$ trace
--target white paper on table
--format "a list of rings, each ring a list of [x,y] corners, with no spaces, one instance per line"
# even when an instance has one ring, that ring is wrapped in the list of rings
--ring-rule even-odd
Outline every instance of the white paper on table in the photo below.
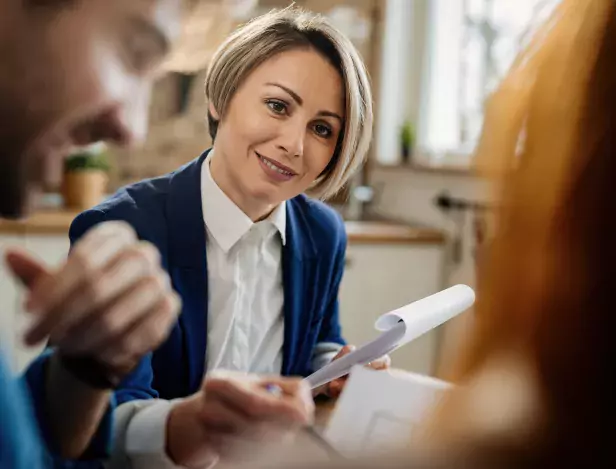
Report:
[[[324,437],[340,453],[349,457],[363,453],[371,453],[388,452],[408,443],[412,437],[414,428],[422,423],[425,417],[447,390],[452,388],[451,384],[437,379],[408,372],[393,370],[389,372],[376,371],[357,365],[352,371],[327,427],[324,432]]]
[[[375,322],[375,328],[383,332],[376,339],[323,367],[305,379],[313,389],[347,374],[354,365],[363,365],[390,353],[451,319],[469,308],[475,302],[475,294],[472,288],[465,285],[457,285],[422,299],[383,315]]]

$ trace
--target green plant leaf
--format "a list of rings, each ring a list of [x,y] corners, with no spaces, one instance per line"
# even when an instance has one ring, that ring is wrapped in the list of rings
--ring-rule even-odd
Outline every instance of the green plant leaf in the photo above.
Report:
[[[65,159],[64,168],[65,172],[86,171],[100,171],[109,172],[110,168],[109,160],[106,153],[91,154],[93,153],[79,152]]]

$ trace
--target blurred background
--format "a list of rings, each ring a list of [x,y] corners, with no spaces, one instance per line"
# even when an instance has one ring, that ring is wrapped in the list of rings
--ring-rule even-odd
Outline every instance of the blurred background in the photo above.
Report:
[[[295,4],[325,15],[354,41],[366,63],[372,79],[376,114],[375,134],[368,163],[345,191],[328,202],[337,208],[346,220],[349,245],[340,301],[344,334],[351,343],[361,344],[375,337],[374,321],[381,314],[460,282],[473,286],[475,261],[490,228],[490,186],[473,171],[473,151],[482,125],[484,101],[507,69],[532,28],[551,10],[558,0],[297,0]],[[203,82],[209,60],[220,43],[236,26],[273,8],[290,5],[288,0],[231,0],[198,2],[179,48],[184,52],[169,59],[177,72],[160,74],[151,102],[149,134],[142,147],[120,151],[99,146],[69,159],[62,174],[47,172],[47,191],[33,215],[22,222],[0,222],[0,245],[22,245],[49,262],[60,262],[68,253],[67,229],[75,215],[125,184],[167,173],[198,156],[211,143],[207,130]],[[471,311],[393,354],[393,366],[438,376],[446,369],[473,316]],[[20,287],[3,281],[0,285],[0,311],[17,313],[2,319],[4,340],[13,351],[13,368],[21,371],[37,351],[23,349],[19,337],[24,325]]]

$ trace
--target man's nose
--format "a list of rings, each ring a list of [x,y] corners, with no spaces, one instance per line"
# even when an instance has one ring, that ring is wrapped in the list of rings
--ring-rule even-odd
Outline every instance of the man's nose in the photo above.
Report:
[[[115,103],[101,109],[89,119],[87,119],[76,128],[73,133],[73,140],[76,145],[86,145],[100,141],[104,141],[121,146],[126,146],[144,142],[147,133],[150,97],[149,88],[140,93],[136,93],[127,101],[120,103]]]

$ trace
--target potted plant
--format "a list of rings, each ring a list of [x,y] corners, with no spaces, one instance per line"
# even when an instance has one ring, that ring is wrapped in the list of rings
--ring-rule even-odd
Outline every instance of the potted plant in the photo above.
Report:
[[[70,209],[83,210],[93,207],[102,200],[106,191],[108,182],[108,173],[110,168],[108,156],[103,146],[99,145],[95,145],[71,155],[65,160],[62,190],[65,206]]]
[[[403,125],[401,129],[400,135],[401,151],[402,159],[403,163],[407,164],[412,157],[413,150],[415,137],[413,127],[411,123],[407,121]]]

